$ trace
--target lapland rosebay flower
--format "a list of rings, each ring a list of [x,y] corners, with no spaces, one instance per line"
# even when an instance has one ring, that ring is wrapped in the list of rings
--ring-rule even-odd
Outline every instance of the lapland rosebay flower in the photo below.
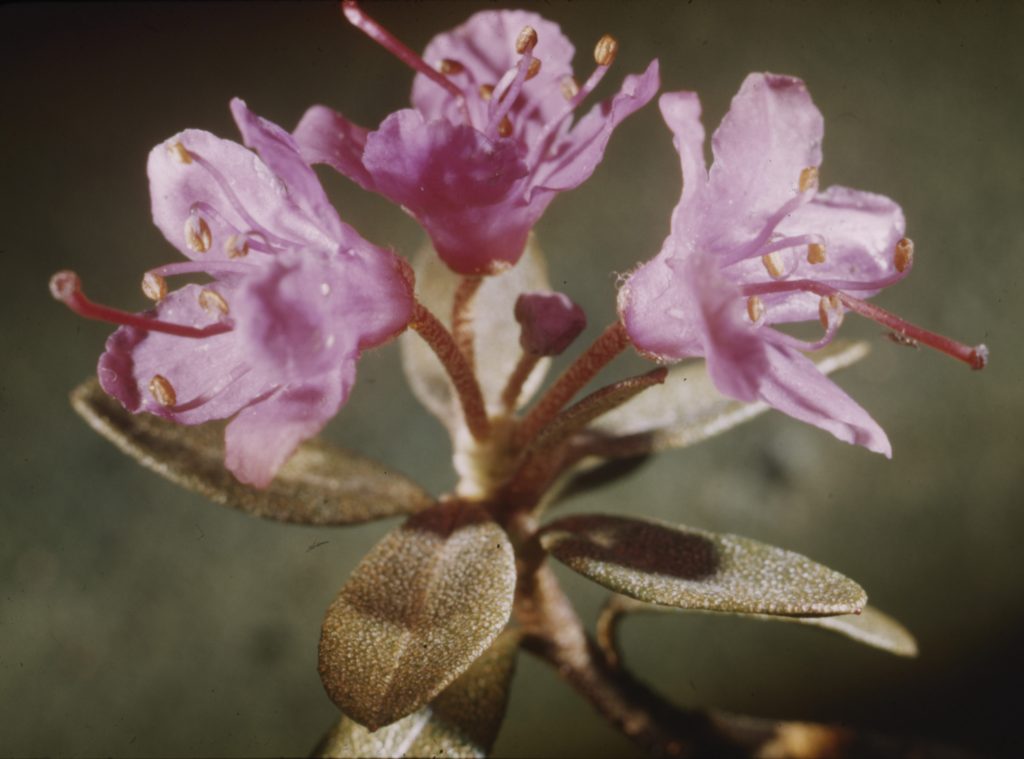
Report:
[[[439,255],[454,271],[465,275],[494,274],[516,263],[523,251],[529,231],[558,193],[578,186],[593,173],[617,124],[652,99],[659,85],[658,62],[653,60],[642,75],[627,76],[619,92],[572,125],[573,112],[602,79],[614,59],[618,43],[607,35],[595,47],[596,70],[581,87],[573,77],[571,65],[574,49],[557,25],[526,11],[486,11],[475,14],[462,26],[433,38],[420,58],[362,12],[353,1],[342,4],[349,20],[417,71],[412,90],[412,108],[391,113],[375,132],[359,127],[325,106],[314,106],[304,115],[294,136],[309,163],[327,163],[363,187],[402,205],[426,229]]]
[[[245,143],[260,154],[201,130],[185,130],[152,150],[148,167],[154,221],[166,238],[190,260],[159,267],[144,276],[143,291],[157,303],[152,311],[137,316],[94,304],[85,297],[73,272],[60,272],[51,282],[52,293],[82,315],[123,324],[108,340],[97,371],[102,387],[132,412],[147,412],[186,425],[234,417],[226,431],[226,464],[239,480],[262,488],[300,442],[316,434],[346,401],[354,381],[356,362],[362,350],[383,343],[404,329],[412,314],[412,277],[398,257],[365,241],[338,217],[310,167],[302,160],[291,136],[279,127],[251,113],[241,100],[232,101],[232,111]],[[193,273],[211,274],[213,281],[168,292],[165,277]]]
[[[981,369],[987,358],[985,346],[969,347],[923,330],[863,300],[905,277],[912,265],[913,245],[905,236],[902,209],[887,197],[841,187],[817,191],[824,121],[799,78],[754,73],[746,79],[711,142],[715,161],[709,171],[705,165],[699,100],[694,92],[665,93],[659,105],[681,158],[684,185],[681,200],[672,214],[671,231],[659,255],[630,274],[620,291],[619,311],[632,343],[643,352],[664,361],[703,355],[714,383],[722,393],[743,401],[761,400],[791,416],[827,430],[840,439],[889,456],[892,450],[884,432],[862,408],[825,376],[803,354],[829,343],[848,309],[887,325],[899,339],[924,342]],[[816,319],[821,320],[826,332],[816,343],[800,341],[773,326]]]

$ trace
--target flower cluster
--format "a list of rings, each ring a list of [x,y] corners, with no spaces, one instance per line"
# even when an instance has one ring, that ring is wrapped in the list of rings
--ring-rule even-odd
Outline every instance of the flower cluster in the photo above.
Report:
[[[89,302],[72,272],[54,276],[52,292],[81,314],[120,323],[98,365],[101,386],[132,412],[148,412],[185,425],[234,417],[226,432],[227,466],[241,481],[264,487],[299,442],[316,434],[348,398],[359,354],[416,325],[412,271],[397,255],[369,243],[336,215],[310,165],[321,162],[405,208],[422,224],[443,262],[471,285],[517,264],[532,227],[558,192],[576,187],[593,173],[617,124],[653,98],[660,84],[656,59],[641,75],[627,76],[618,93],[573,123],[573,113],[606,74],[616,56],[617,41],[606,35],[595,46],[596,69],[581,87],[572,74],[573,47],[554,23],[524,11],[485,11],[432,40],[420,58],[350,0],[342,6],[350,21],[415,69],[411,108],[398,110],[370,132],[324,106],[311,107],[292,134],[254,114],[238,99],[230,104],[246,147],[199,130],[185,130],[152,150],[148,168],[154,223],[189,260],[146,272],[142,290],[157,303],[149,313],[132,315]],[[659,363],[702,356],[718,391],[743,402],[761,401],[850,442],[890,456],[890,442],[878,424],[804,355],[830,342],[848,309],[884,323],[905,339],[926,342],[979,368],[987,360],[984,346],[971,349],[913,326],[863,300],[907,276],[914,253],[899,205],[885,197],[842,187],[817,188],[824,122],[800,79],[754,73],[746,79],[713,139],[714,164],[706,167],[698,97],[692,92],[664,93],[658,102],[683,166],[684,188],[661,253],[626,276],[619,292],[620,338]],[[533,358],[564,350],[585,324],[582,312],[563,295],[538,293],[521,299],[513,316],[526,325],[522,345]],[[776,328],[779,324],[820,319],[826,332],[815,342],[801,341]],[[165,276],[206,273],[213,280],[168,292]],[[470,369],[464,355],[447,356],[452,377]],[[558,410],[554,406],[525,426],[535,432]],[[470,396],[466,416],[483,414]],[[486,436],[487,424],[478,419],[476,438]]]

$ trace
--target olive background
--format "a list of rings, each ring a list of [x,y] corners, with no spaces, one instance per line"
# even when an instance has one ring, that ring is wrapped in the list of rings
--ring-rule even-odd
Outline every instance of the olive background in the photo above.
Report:
[[[592,45],[604,31],[618,36],[622,51],[600,94],[659,56],[665,89],[697,89],[710,133],[748,71],[789,73],[803,77],[827,121],[822,181],[886,193],[902,203],[918,251],[914,275],[877,301],[919,323],[992,350],[991,366],[979,375],[937,353],[896,347],[876,325],[849,317],[843,333],[872,341],[872,355],[837,378],[887,429],[896,451],[891,462],[774,413],[692,449],[667,453],[604,490],[566,503],[564,510],[630,513],[746,535],[804,553],[860,581],[874,604],[903,620],[919,637],[921,658],[905,661],[811,629],[711,615],[656,615],[624,623],[626,660],[674,701],[774,717],[830,720],[990,751],[1008,747],[1019,717],[1020,641],[1024,625],[1021,559],[1024,396],[1021,327],[1024,46],[1024,4],[981,2],[845,2],[839,3],[583,2],[524,4],[558,22],[577,45],[577,74],[590,73]],[[179,256],[150,222],[145,163],[149,148],[186,126],[236,137],[226,103],[237,94],[259,113],[290,128],[315,101],[328,104],[370,127],[407,102],[412,72],[344,23],[334,3],[184,3],[176,4],[11,4],[0,7],[0,252],[3,261],[0,402],[0,755],[305,755],[337,716],[316,674],[316,645],[323,612],[357,561],[396,521],[344,529],[317,529],[262,522],[216,506],[149,473],[92,432],[68,407],[67,393],[93,370],[109,327],[77,318],[47,296],[47,279],[57,268],[75,268],[96,300],[143,309],[138,283],[143,270]],[[654,103],[619,128],[599,169],[586,185],[557,199],[536,229],[555,284],[586,307],[592,336],[614,317],[615,276],[658,251],[681,186],[677,159]],[[327,429],[328,438],[391,464],[439,494],[453,483],[442,426],[419,407],[402,380],[396,345],[366,354],[351,402]],[[523,655],[497,755],[638,756],[637,748],[604,723],[551,670]],[[370,239],[409,254],[421,244],[421,231],[400,210],[324,171],[324,181],[343,216]],[[489,3],[368,3],[366,8],[415,49]],[[585,619],[591,622],[604,592],[558,568]],[[625,359],[605,376],[618,378],[642,364]]]

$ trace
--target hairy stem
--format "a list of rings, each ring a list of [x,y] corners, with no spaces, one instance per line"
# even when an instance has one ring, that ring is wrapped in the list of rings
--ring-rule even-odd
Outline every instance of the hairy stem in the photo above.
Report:
[[[414,312],[410,327],[418,333],[436,354],[451,379],[460,402],[467,427],[476,440],[485,440],[490,432],[490,424],[480,386],[471,368],[452,335],[437,318],[425,307],[417,301],[414,306]]]
[[[468,276],[461,279],[453,297],[451,320],[453,337],[457,346],[462,353],[471,369],[475,366],[474,334],[471,313],[474,298],[483,281],[483,276]]]
[[[509,377],[501,397],[503,406],[506,412],[510,413],[514,411],[526,381],[539,361],[541,356],[528,353],[524,351]]]

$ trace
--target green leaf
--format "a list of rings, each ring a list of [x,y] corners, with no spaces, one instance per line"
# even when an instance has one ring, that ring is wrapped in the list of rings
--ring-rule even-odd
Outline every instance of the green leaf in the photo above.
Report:
[[[71,406],[98,432],[149,469],[186,488],[201,493],[216,502],[264,518],[304,524],[343,525],[417,512],[434,502],[430,495],[405,477],[370,460],[312,439],[299,447],[266,489],[256,489],[238,482],[224,466],[224,423],[215,422],[199,426],[178,425],[149,414],[131,414],[103,391],[94,377],[76,388],[71,395]]]
[[[485,278],[474,299],[471,311],[475,333],[474,346],[477,375],[490,413],[502,413],[501,393],[521,354],[519,339],[520,328],[513,316],[514,304],[519,294],[526,291],[550,289],[544,255],[531,235],[522,259],[511,269],[502,274]],[[460,425],[461,411],[448,377],[434,353],[411,329],[400,337],[400,346],[405,374],[416,397],[453,432]],[[461,278],[447,267],[428,243],[417,255],[415,263],[417,298],[450,329],[453,296]],[[550,363],[549,359],[543,359],[535,367],[520,396],[519,405],[524,405],[540,386]]]
[[[670,448],[684,447],[697,443],[756,417],[771,407],[762,402],[746,404],[719,394],[708,374],[703,361],[685,363],[673,368],[663,384],[646,390],[625,404],[601,417],[590,429],[600,438],[611,438],[595,448],[599,454],[615,457],[640,455]],[[826,374],[851,365],[868,354],[868,343],[837,340],[810,356],[822,372]]]
[[[325,757],[394,757],[403,756],[484,757],[490,752],[504,717],[521,634],[515,630],[507,630],[498,637],[488,650],[430,704],[390,725],[373,732],[344,716],[339,723],[327,736],[314,754]]]
[[[851,580],[796,553],[737,536],[601,514],[565,517],[545,527],[539,536],[543,547],[571,569],[614,591],[647,602],[691,609],[793,616],[819,616],[856,613],[867,603],[864,590]]]
[[[409,519],[402,527],[390,533],[363,559],[326,613],[321,636],[319,657],[321,678],[330,697],[345,714],[371,729],[389,724],[423,707],[473,663],[501,632],[511,613],[516,572],[512,548],[503,530],[476,504],[453,501],[441,503]]]

